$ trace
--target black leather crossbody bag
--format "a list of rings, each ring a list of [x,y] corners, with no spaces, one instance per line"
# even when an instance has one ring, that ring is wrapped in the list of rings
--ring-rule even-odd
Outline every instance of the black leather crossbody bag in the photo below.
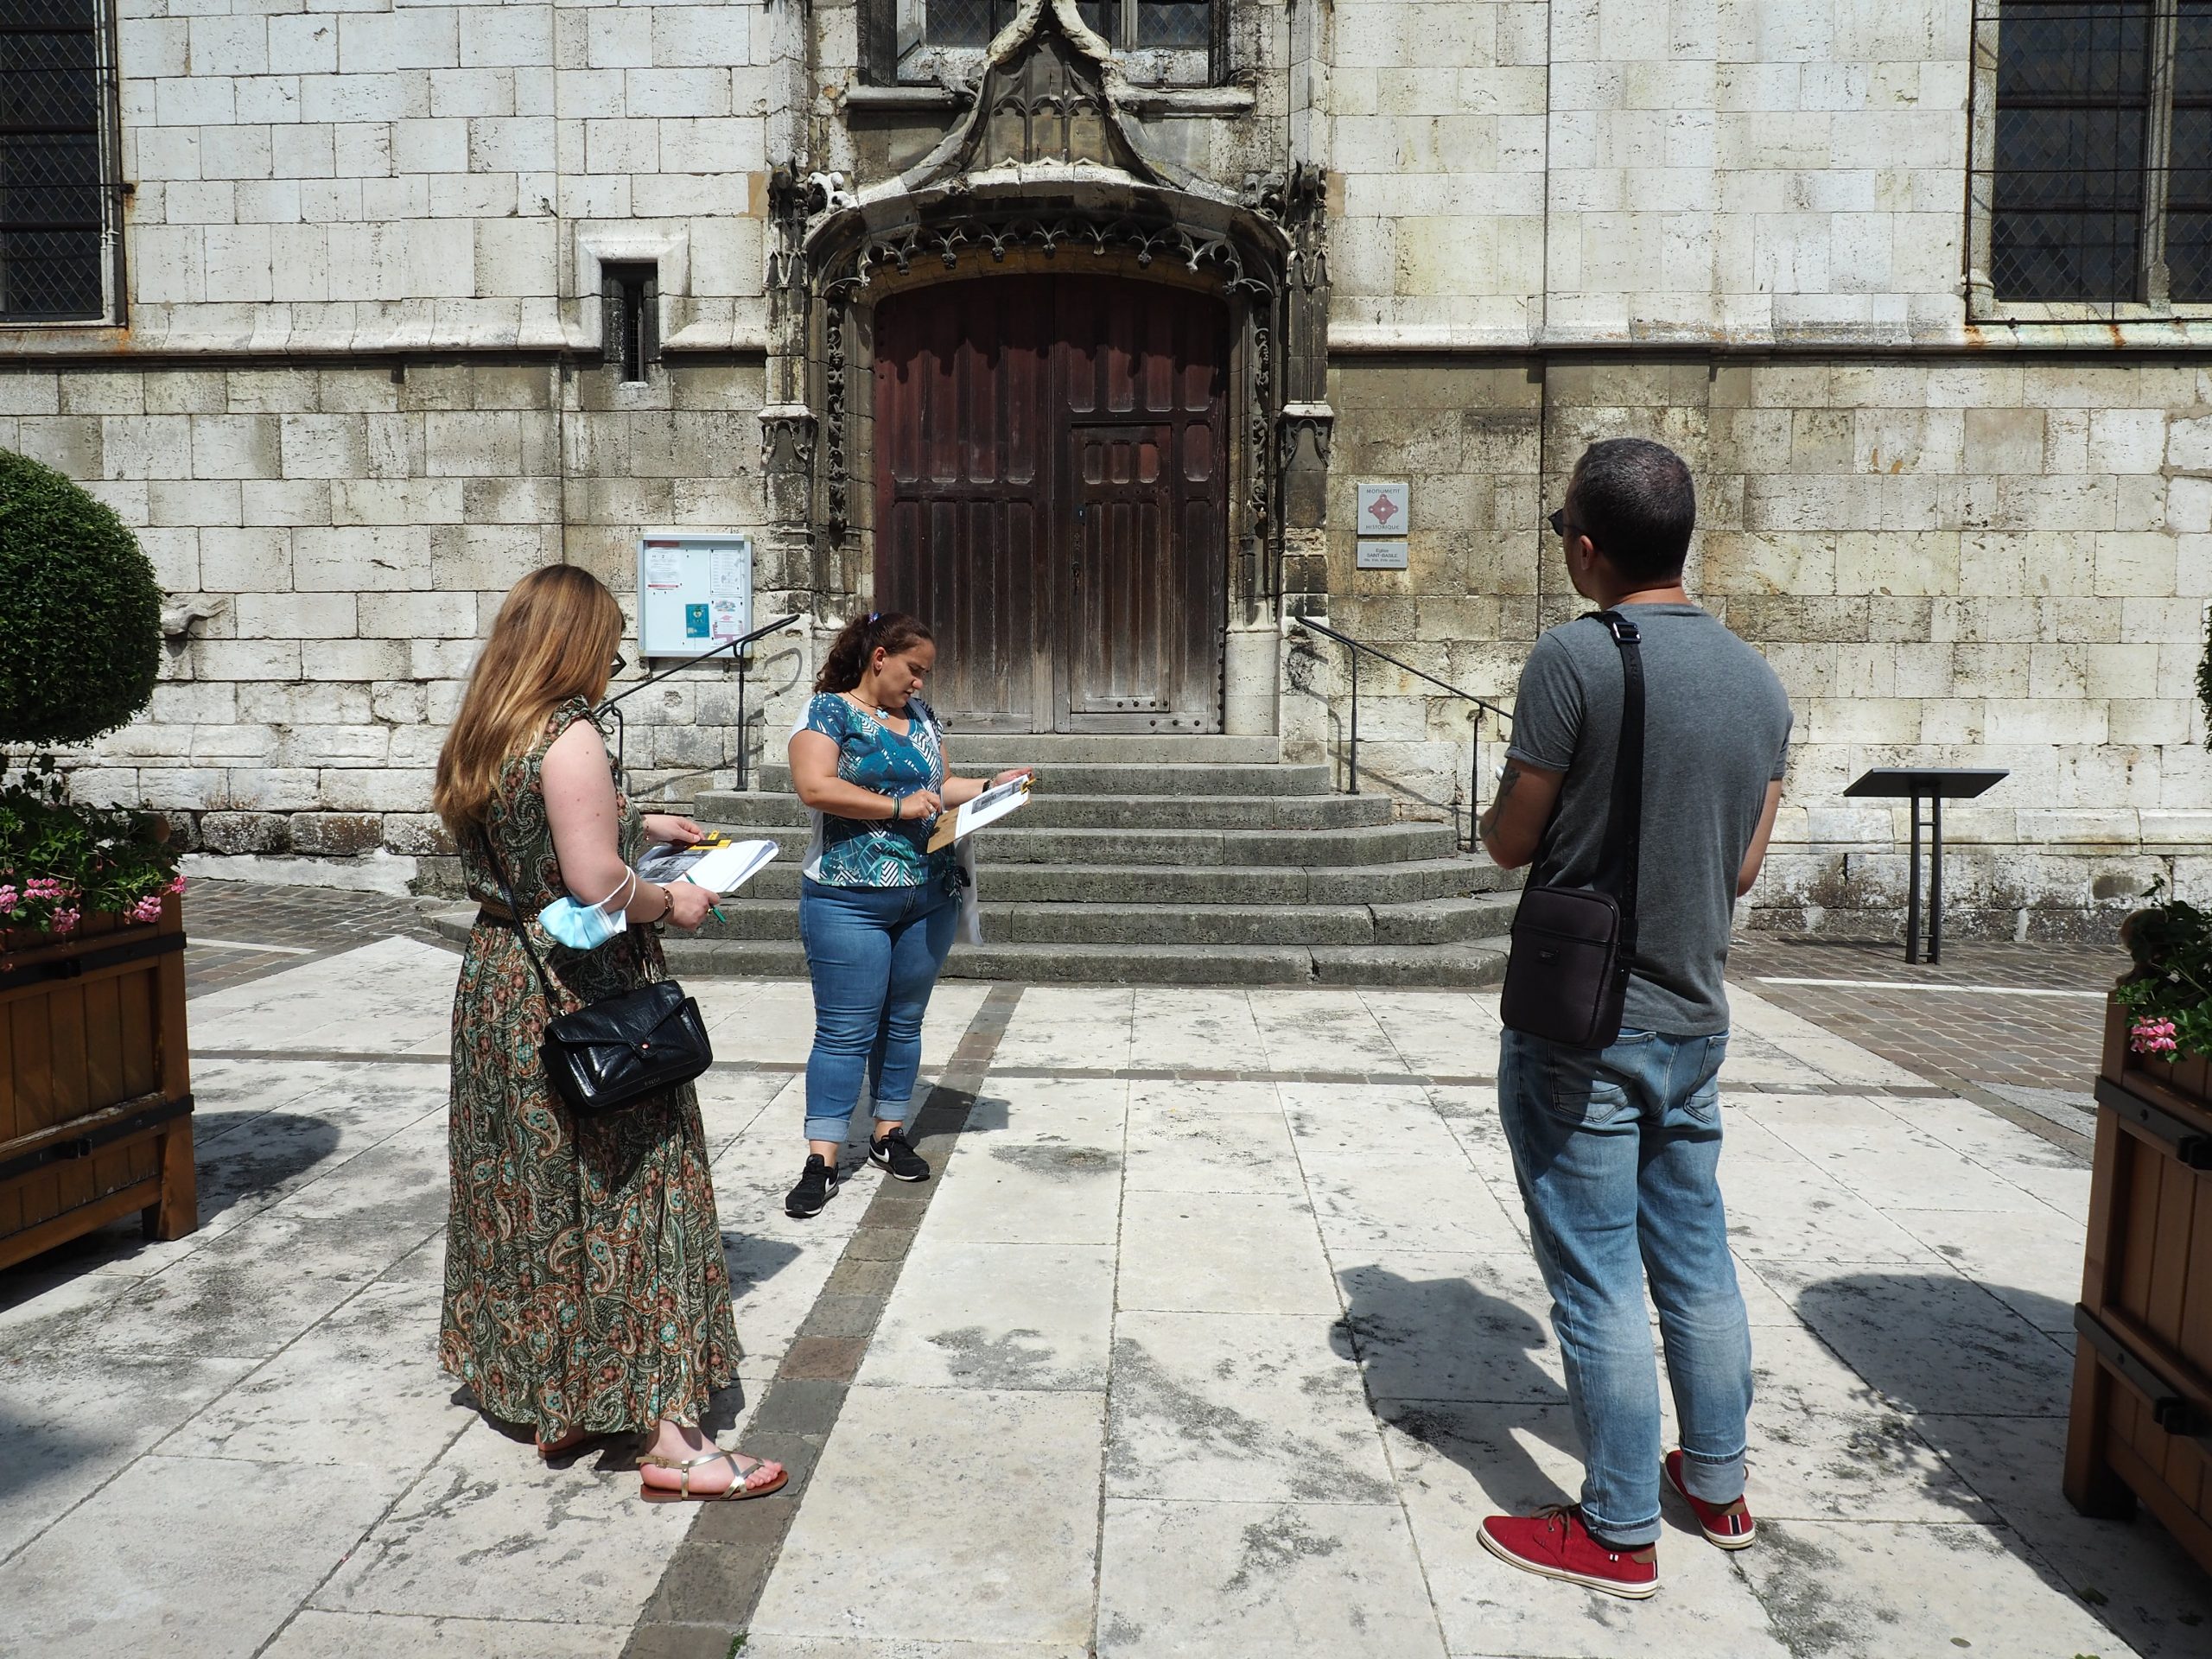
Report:
[[[1645,708],[1638,627],[1614,611],[1592,613],[1606,626],[1618,648],[1623,671],[1623,712],[1606,825],[1595,883],[1592,887],[1533,886],[1524,890],[1515,917],[1501,1007],[1502,1023],[1514,1030],[1577,1049],[1599,1049],[1614,1043],[1620,1033],[1625,993],[1636,954]]]
[[[712,1063],[711,1047],[697,1004],[675,980],[661,980],[608,996],[548,1022],[540,1055],[555,1092],[579,1116],[601,1116],[640,1103],[702,1076]],[[518,906],[503,866],[487,835],[482,842],[499,881],[515,931],[544,992],[550,1012],[561,1000],[530,938],[528,923]]]

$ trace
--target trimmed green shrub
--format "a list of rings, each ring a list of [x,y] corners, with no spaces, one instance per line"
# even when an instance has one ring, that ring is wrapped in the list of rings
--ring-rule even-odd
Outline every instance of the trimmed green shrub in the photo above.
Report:
[[[160,668],[162,592],[143,550],[113,512],[63,474],[19,454],[0,450],[0,741],[44,744],[83,742],[121,726],[147,706]]]

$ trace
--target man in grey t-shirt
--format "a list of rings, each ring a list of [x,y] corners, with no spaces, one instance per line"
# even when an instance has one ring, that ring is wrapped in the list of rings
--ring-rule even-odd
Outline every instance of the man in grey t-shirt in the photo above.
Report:
[[[1722,1133],[1717,1082],[1729,1023],[1723,976],[1734,902],[1756,880],[1779,802],[1791,716],[1786,696],[1764,659],[1688,599],[1681,575],[1695,517],[1692,479],[1679,456],[1648,439],[1592,444],[1577,465],[1563,507],[1552,517],[1576,591],[1637,625],[1647,696],[1636,954],[1618,1039],[1605,1050],[1577,1050],[1509,1028],[1503,1035],[1497,1091],[1586,1454],[1581,1503],[1564,1513],[1486,1519],[1480,1541],[1513,1566],[1634,1599],[1656,1592],[1662,1480],[1685,1502],[1709,1541],[1726,1549],[1750,1545],[1755,1534],[1742,1482],[1751,1373],[1748,1324],[1729,1249],[1716,1171]],[[1548,632],[1530,652],[1520,684],[1508,761],[1480,830],[1485,849],[1505,868],[1530,865],[1534,882],[1575,887],[1598,885],[1623,713],[1621,652],[1605,624],[1587,617]],[[1676,1404],[1682,1445],[1662,1457],[1660,1403],[1641,1280],[1648,1273]]]

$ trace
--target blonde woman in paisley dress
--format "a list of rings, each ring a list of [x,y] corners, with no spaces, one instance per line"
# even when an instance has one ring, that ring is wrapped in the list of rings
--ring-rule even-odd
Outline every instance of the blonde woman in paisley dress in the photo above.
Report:
[[[461,850],[468,893],[482,906],[462,960],[452,1026],[451,1186],[440,1360],[493,1420],[532,1429],[542,1457],[562,1457],[602,1436],[640,1434],[642,1497],[652,1502],[763,1497],[785,1484],[782,1466],[717,1448],[699,1427],[711,1391],[734,1379],[738,1355],[721,1236],[693,1086],[607,1116],[577,1118],[552,1090],[539,1056],[545,1025],[558,1014],[665,976],[656,924],[696,928],[710,902],[702,887],[643,882],[631,869],[649,841],[687,844],[702,832],[686,818],[640,815],[619,791],[603,738],[589,715],[618,667],[623,615],[607,588],[580,568],[557,565],[531,572],[506,595],[439,760],[433,802]],[[590,950],[563,947],[533,919],[561,897],[623,908],[630,925]],[[550,1009],[516,930],[527,925],[561,1001]],[[500,895],[504,870],[520,917]]]
[[[891,612],[854,617],[833,641],[788,753],[794,788],[817,822],[801,886],[800,929],[812,983],[817,1028],[805,1076],[806,1161],[785,1202],[789,1216],[815,1216],[836,1191],[840,1158],[865,1080],[874,1103],[869,1160],[895,1180],[924,1181],[931,1172],[906,1134],[919,1063],[921,1023],[938,973],[952,944],[962,892],[953,850],[926,849],[937,816],[1032,769],[1009,769],[986,781],[949,775],[941,728],[920,695],[937,659],[931,632],[912,616]]]

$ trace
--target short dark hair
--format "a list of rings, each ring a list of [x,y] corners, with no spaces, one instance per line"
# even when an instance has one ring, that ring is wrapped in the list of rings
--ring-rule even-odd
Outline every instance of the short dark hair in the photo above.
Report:
[[[1695,521],[1694,490],[1689,469],[1676,452],[1650,439],[1630,437],[1605,440],[1589,445],[1577,464],[1571,482],[1573,523],[1624,577],[1646,582],[1678,576],[1683,568]]]

